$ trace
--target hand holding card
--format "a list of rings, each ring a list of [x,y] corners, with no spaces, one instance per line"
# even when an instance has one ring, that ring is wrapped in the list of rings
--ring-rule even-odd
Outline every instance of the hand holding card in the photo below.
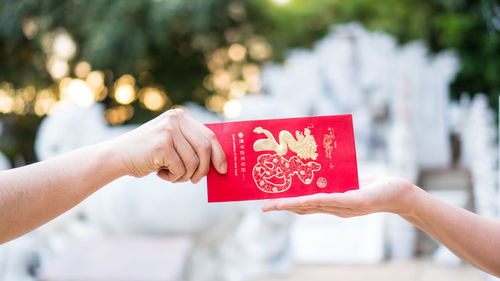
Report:
[[[208,202],[236,201],[299,196],[320,193],[343,192],[358,188],[358,180],[352,121],[351,115],[248,121],[206,124],[216,135],[226,155],[228,166],[228,172],[224,175],[219,174],[212,167],[208,175]]]

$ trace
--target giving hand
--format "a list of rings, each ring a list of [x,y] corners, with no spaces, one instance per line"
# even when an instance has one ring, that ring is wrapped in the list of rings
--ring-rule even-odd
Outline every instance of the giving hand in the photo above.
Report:
[[[219,173],[225,173],[227,169],[225,155],[213,132],[202,124],[193,119],[181,109],[168,110],[156,118],[146,123],[134,130],[111,141],[114,148],[120,155],[120,161],[126,174],[137,177],[142,177],[152,172],[157,172],[158,176],[168,181],[175,182],[182,182],[190,180],[194,183],[198,182],[208,173],[211,162]]]

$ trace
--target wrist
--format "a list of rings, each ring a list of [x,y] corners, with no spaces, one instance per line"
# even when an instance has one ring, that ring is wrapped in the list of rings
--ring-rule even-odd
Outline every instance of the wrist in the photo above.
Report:
[[[403,206],[397,214],[406,219],[407,220],[412,221],[419,217],[419,214],[423,207],[425,209],[425,198],[427,193],[419,187],[413,184],[408,187],[404,200]]]
[[[124,152],[120,150],[119,146],[115,143],[115,139],[112,139],[96,144],[99,154],[98,158],[100,162],[104,166],[110,169],[109,172],[114,178],[118,178],[127,175],[128,171],[123,163],[121,155]]]

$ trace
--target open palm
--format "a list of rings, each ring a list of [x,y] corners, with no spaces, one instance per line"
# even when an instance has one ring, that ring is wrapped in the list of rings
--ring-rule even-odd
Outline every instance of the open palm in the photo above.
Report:
[[[299,197],[275,199],[267,200],[262,207],[262,211],[285,210],[290,211],[300,214],[326,213],[342,217],[350,217],[364,215],[377,212],[392,212],[400,214],[408,211],[407,209],[411,207],[411,201],[412,189],[416,187],[408,181],[404,179],[392,177],[362,177],[360,180],[360,189],[356,190],[352,190],[344,193],[322,193]]]

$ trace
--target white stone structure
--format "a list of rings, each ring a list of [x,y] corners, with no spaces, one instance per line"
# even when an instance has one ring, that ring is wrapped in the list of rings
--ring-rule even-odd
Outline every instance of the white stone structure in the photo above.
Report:
[[[468,98],[464,95],[462,99],[462,103],[470,106],[463,108],[463,123],[461,127],[463,159],[463,164],[471,170],[473,186],[474,186],[474,203],[476,212],[480,215],[490,217],[498,217],[498,212],[497,208],[498,190],[498,134],[494,112],[488,107],[488,96],[481,94],[476,94],[471,101],[467,101]]]

